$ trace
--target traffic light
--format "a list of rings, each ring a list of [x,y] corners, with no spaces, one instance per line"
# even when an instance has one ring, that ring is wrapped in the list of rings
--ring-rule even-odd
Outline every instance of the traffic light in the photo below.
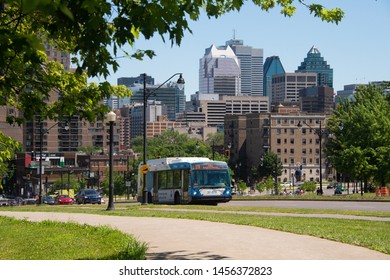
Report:
[[[29,173],[27,174],[26,175],[27,180],[30,180],[30,174]]]
[[[228,150],[225,150],[225,155],[228,157],[230,157],[230,149],[226,149]]]

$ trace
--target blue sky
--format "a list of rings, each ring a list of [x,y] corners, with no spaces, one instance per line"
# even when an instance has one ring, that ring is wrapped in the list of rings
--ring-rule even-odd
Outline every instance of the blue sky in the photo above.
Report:
[[[235,29],[235,38],[244,40],[244,44],[257,48],[264,48],[264,58],[274,55],[279,55],[286,72],[294,72],[306,56],[311,47],[315,45],[320,51],[322,55],[334,71],[334,85],[335,91],[343,89],[344,85],[356,83],[367,83],[371,81],[390,80],[390,0],[326,0],[312,0],[312,2],[320,3],[328,7],[339,7],[345,11],[345,17],[338,25],[324,22],[314,17],[302,6],[298,4],[297,14],[290,18],[285,18],[277,8],[269,12],[265,12],[254,6],[250,1],[245,4],[240,12],[229,13],[217,19],[209,19],[205,16],[201,17],[199,21],[190,23],[190,27],[194,33],[185,35],[180,46],[171,47],[170,42],[163,43],[159,36],[150,40],[139,39],[133,47],[141,49],[153,49],[158,55],[152,59],[147,59],[140,61],[128,59],[119,59],[120,69],[107,78],[109,82],[116,85],[119,77],[137,76],[143,72],[154,77],[156,83],[162,83],[176,72],[182,72],[186,83],[185,90],[187,98],[198,90],[199,60],[204,54],[205,49],[213,45],[224,45],[227,40],[232,39]]]

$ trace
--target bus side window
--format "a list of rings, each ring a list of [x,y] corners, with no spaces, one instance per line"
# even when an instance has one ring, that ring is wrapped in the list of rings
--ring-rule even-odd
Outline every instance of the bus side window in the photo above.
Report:
[[[178,187],[180,190],[181,186],[181,183],[180,185],[181,180],[180,171],[178,168],[177,170],[173,170],[173,188],[177,189]]]

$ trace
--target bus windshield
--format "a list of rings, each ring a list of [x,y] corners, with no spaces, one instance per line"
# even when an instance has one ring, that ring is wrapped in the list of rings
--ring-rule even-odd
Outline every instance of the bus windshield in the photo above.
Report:
[[[230,185],[230,178],[229,174],[227,170],[193,170],[192,173],[192,186],[195,188],[212,188],[229,187]]]

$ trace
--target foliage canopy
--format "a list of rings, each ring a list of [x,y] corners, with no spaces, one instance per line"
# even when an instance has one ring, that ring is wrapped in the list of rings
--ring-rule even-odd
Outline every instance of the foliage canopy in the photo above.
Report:
[[[332,137],[329,138],[326,147],[326,151],[333,166],[340,172],[352,179],[365,181],[372,180],[381,186],[385,186],[386,183],[390,182],[390,121],[390,96],[384,89],[389,86],[385,84],[382,86],[377,86],[371,85],[359,87],[354,96],[354,100],[343,100],[337,107],[327,125]]]
[[[115,73],[120,68],[116,58],[120,52],[130,59],[141,59],[146,56],[152,58],[156,53],[152,50],[142,50],[134,48],[135,42],[141,37],[149,39],[156,35],[164,41],[169,40],[172,45],[180,45],[186,31],[192,32],[188,24],[192,21],[197,21],[203,12],[209,17],[218,17],[223,14],[240,9],[244,4],[243,0],[216,0],[193,1],[189,0],[171,1],[125,0],[0,0],[0,105],[14,108],[15,113],[7,116],[7,122],[20,124],[38,115],[41,120],[50,119],[56,120],[68,116],[78,115],[82,119],[93,121],[104,116],[108,109],[103,105],[102,100],[111,96],[128,96],[132,93],[124,87],[115,87],[106,82],[87,84],[87,77],[108,77],[111,68]],[[307,7],[309,12],[325,21],[337,23],[341,20],[344,14],[339,8],[328,9],[318,4],[308,4],[301,0],[251,0],[264,12],[279,6],[284,16],[293,16],[297,3]],[[45,49],[47,43],[59,52],[70,53],[75,70],[71,72],[56,61],[48,61]],[[129,45],[134,49],[132,53],[127,52],[122,48]],[[5,144],[8,140],[0,134],[0,143]],[[0,163],[12,157],[1,155]],[[56,93],[61,97],[53,101],[52,92]]]

